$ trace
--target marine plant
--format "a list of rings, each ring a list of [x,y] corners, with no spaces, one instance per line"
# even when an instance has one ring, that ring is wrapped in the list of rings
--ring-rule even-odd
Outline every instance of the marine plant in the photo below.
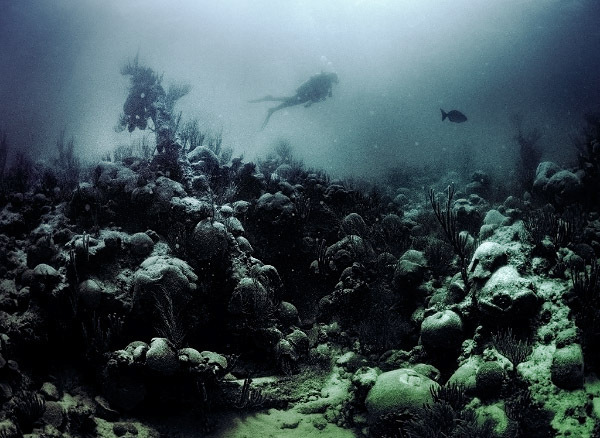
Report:
[[[8,152],[7,133],[0,130],[0,184],[3,182]]]
[[[91,438],[97,436],[97,425],[94,418],[94,412],[91,407],[81,404],[77,404],[77,405],[70,407],[67,412],[68,424],[69,431],[72,435],[84,438]]]
[[[592,259],[587,266],[580,267],[576,266],[571,266],[571,280],[572,288],[571,292],[567,297],[567,302],[573,311],[575,322],[580,331],[582,346],[586,359],[585,363],[589,367],[597,363],[597,359],[599,355],[597,352],[600,345],[600,271],[596,259]]]
[[[317,274],[324,277],[331,273],[330,266],[329,267],[330,258],[327,254],[327,244],[325,239],[316,239],[315,246],[315,252],[318,271]]]
[[[63,128],[60,132],[55,144],[59,156],[54,160],[54,166],[58,175],[58,186],[64,195],[70,195],[73,189],[78,185],[80,175],[82,171],[81,160],[75,155],[75,144],[73,136],[67,142],[65,139],[65,131]]]
[[[578,242],[581,238],[586,221],[586,216],[584,211],[580,205],[574,205],[560,214],[544,209],[537,209],[526,212],[523,218],[523,222],[526,230],[531,241],[534,245],[540,245],[546,237],[550,240],[557,248],[566,247],[570,244]]]
[[[416,249],[420,249],[419,246],[423,246],[423,250],[429,266],[434,277],[440,278],[448,275],[454,254],[453,248],[449,243],[434,236],[429,235],[419,239],[415,239],[416,244],[415,245]]]
[[[14,396],[12,400],[13,405],[12,414],[21,430],[26,433],[31,433],[37,420],[43,415],[45,408],[45,400],[41,395],[33,391],[21,391]]]
[[[350,179],[344,182],[349,194],[348,204],[342,206],[342,211],[345,215],[351,213],[357,213],[364,219],[366,223],[374,223],[378,221],[386,210],[387,204],[390,200],[385,197],[382,191],[378,186],[360,180]]]
[[[541,137],[541,132],[536,128],[526,132],[523,127],[523,116],[519,114],[515,114],[512,119],[513,124],[517,132],[513,137],[519,148],[519,160],[517,164],[517,172],[518,184],[522,190],[529,191],[532,187],[536,170],[542,156],[542,152],[538,144]]]
[[[181,143],[183,152],[188,153],[192,151],[198,147],[202,146],[206,135],[205,133],[201,132],[198,119],[191,119],[182,124],[179,130],[179,136]]]
[[[121,74],[130,77],[129,93],[117,126],[118,129],[126,129],[132,133],[135,129],[146,130],[149,121],[153,122],[153,127],[156,137],[157,148],[159,152],[174,141],[179,121],[179,117],[174,112],[174,106],[177,100],[188,94],[191,88],[189,85],[171,85],[166,92],[162,85],[162,76],[149,67],[140,64],[138,55],[121,68]]]
[[[433,401],[416,410],[408,411],[396,411],[381,416],[371,428],[371,436],[382,438],[433,438],[443,437],[447,438],[456,437],[490,438],[495,437],[490,421],[480,421],[474,411],[466,407],[469,400],[466,394],[464,386],[459,384],[447,383],[446,385],[430,388]]]
[[[493,426],[489,420],[482,421],[473,409],[466,407],[468,400],[463,386],[452,384],[447,384],[438,388],[431,388],[433,402],[427,404],[411,413],[400,412],[389,414],[381,418],[374,428],[375,436],[389,438],[437,438],[441,437],[450,438],[492,438],[496,436],[493,430]]]
[[[406,316],[397,311],[397,304],[389,293],[376,287],[369,289],[371,297],[366,313],[358,325],[358,337],[360,344],[361,352],[365,354],[383,353],[392,349],[396,349],[407,345],[411,341],[414,330]]]
[[[77,316],[80,323],[82,337],[85,353],[85,359],[90,363],[94,364],[100,362],[105,353],[109,352],[118,342],[123,331],[124,323],[124,318],[116,313],[105,315],[101,315],[94,313],[84,313]]]
[[[516,370],[518,365],[526,360],[532,351],[532,344],[527,340],[518,339],[513,333],[510,327],[505,330],[498,331],[497,333],[492,336],[494,345],[500,354],[501,354],[509,360],[513,366],[512,374],[516,376]]]
[[[286,139],[279,139],[274,145],[271,151],[266,158],[257,160],[259,170],[264,176],[267,182],[272,181],[275,183],[274,188],[278,190],[277,184],[282,178],[293,184],[301,183],[303,178],[309,173],[304,168],[304,162],[294,155],[294,149],[290,141]],[[275,171],[281,166],[285,166],[281,175]]]
[[[239,397],[237,401],[234,405],[236,409],[243,410],[248,410],[257,409],[261,407],[265,402],[265,397],[260,389],[252,388],[252,379],[247,377],[244,381]]]
[[[501,392],[501,397],[504,401],[504,411],[512,423],[513,437],[547,437],[552,436],[550,423],[553,415],[532,398],[528,382],[517,373],[517,366],[528,358],[532,352],[532,343],[527,339],[518,339],[514,332],[509,328],[498,332],[491,337],[497,351],[510,361],[513,366],[508,377],[504,382]]]
[[[583,173],[582,181],[586,188],[585,192],[586,196],[586,204],[590,207],[597,207],[600,202],[600,125],[600,112],[585,114],[586,125],[583,129],[580,137],[575,139],[574,142],[578,155],[578,164]]]
[[[457,257],[461,275],[466,292],[469,292],[470,287],[467,269],[475,245],[470,241],[468,233],[460,231],[456,213],[452,209],[452,202],[455,191],[454,185],[449,185],[447,189],[445,206],[443,207],[441,201],[438,200],[433,189],[429,189],[429,200],[434,213]]]
[[[541,403],[534,400],[530,390],[525,382],[520,379],[511,379],[503,395],[505,412],[508,418],[512,423],[512,436],[519,438],[523,437],[532,438],[546,438],[555,436],[551,423],[554,413],[543,407]]]
[[[156,316],[155,329],[160,336],[167,339],[171,347],[177,350],[183,347],[183,344],[187,334],[183,318],[181,309],[177,309],[170,292],[160,285],[153,293],[154,307]]]
[[[179,163],[181,145],[177,141],[176,136],[181,118],[181,114],[175,114],[174,106],[179,99],[189,93],[191,87],[186,84],[173,84],[165,91],[162,82],[162,75],[158,75],[154,70],[139,63],[139,59],[137,55],[133,60],[124,65],[121,70],[121,74],[130,78],[129,93],[124,104],[116,129],[120,131],[126,129],[131,133],[136,129],[144,130],[148,128],[148,123],[152,122],[152,129],[156,137],[156,148],[158,155],[154,157],[153,162],[154,167],[163,170],[168,177],[179,181],[182,177],[182,170]]]
[[[1,429],[0,430],[0,438],[22,438],[23,434],[15,428],[9,428],[6,426]]]
[[[524,217],[523,222],[526,230],[531,241],[536,245],[540,244],[547,236],[554,242],[561,243],[564,239],[566,228],[565,224],[564,224],[556,213],[538,209],[527,212]]]
[[[148,163],[152,157],[153,151],[148,140],[148,136],[144,135],[141,139],[137,139],[129,144],[122,144],[115,147],[112,152],[112,161],[119,163],[125,162],[134,158],[138,158],[143,160]],[[111,161],[111,155],[109,151],[106,161]]]
[[[453,409],[458,411],[463,410],[469,401],[466,393],[465,386],[461,384],[449,382],[444,385],[438,386],[432,386],[430,390],[434,403],[440,403],[444,402],[449,404]]]
[[[4,184],[7,191],[12,191],[22,193],[27,192],[34,180],[34,166],[31,157],[24,151],[21,150],[17,151],[11,166],[4,178]]]
[[[473,409],[454,409],[447,401],[441,401],[423,406],[418,412],[417,416],[409,421],[405,427],[405,438],[436,438],[440,437],[455,438],[493,438],[496,436],[490,421],[481,421]]]

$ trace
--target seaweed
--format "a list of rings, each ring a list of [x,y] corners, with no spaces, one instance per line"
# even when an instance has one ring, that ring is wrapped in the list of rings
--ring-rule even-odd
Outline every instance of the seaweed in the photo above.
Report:
[[[454,185],[448,185],[445,207],[442,207],[441,201],[437,200],[436,195],[433,189],[429,189],[429,200],[434,213],[443,230],[446,237],[458,258],[461,275],[466,292],[470,291],[470,284],[468,276],[467,267],[474,250],[474,244],[471,242],[467,233],[461,231],[458,224],[457,215],[452,210],[452,202],[455,191]]]
[[[179,130],[179,136],[182,146],[183,152],[188,153],[192,151],[198,147],[202,146],[205,138],[206,134],[201,132],[198,119],[194,119],[186,121]]]
[[[70,194],[74,188],[78,186],[80,175],[82,173],[81,162],[75,153],[75,146],[74,137],[71,136],[67,142],[65,139],[65,129],[62,129],[56,141],[56,147],[58,152],[58,156],[54,163],[55,168],[58,175],[58,186],[65,197]]]
[[[39,394],[32,391],[21,391],[15,395],[12,401],[13,405],[12,414],[21,430],[26,433],[31,433],[36,423],[41,417],[43,415],[45,408],[45,399]]]
[[[519,160],[517,164],[517,176],[519,185],[521,189],[527,191],[531,190],[538,165],[542,156],[542,149],[537,145],[542,135],[539,129],[535,128],[526,132],[523,127],[523,117],[519,114],[515,114],[512,119],[514,127],[517,131],[514,139],[519,147]]]
[[[117,131],[127,129],[130,133],[137,129],[144,130],[148,128],[148,122],[151,121],[156,138],[156,148],[158,155],[154,157],[153,162],[154,167],[161,169],[172,179],[178,180],[182,179],[182,171],[178,162],[181,152],[181,145],[177,143],[176,138],[182,114],[175,115],[174,106],[177,100],[189,93],[191,87],[186,84],[172,84],[166,92],[162,84],[162,75],[158,75],[154,70],[139,63],[139,55],[133,59],[127,62],[121,69],[121,74],[130,77],[129,93],[123,106],[123,112],[120,116],[116,127]]]
[[[532,344],[527,340],[520,340],[515,337],[510,327],[505,330],[500,331],[493,335],[492,337],[494,345],[500,354],[501,354],[509,360],[513,366],[513,373],[516,374],[516,370],[518,365],[526,360],[532,351]]]
[[[567,297],[567,303],[573,311],[575,322],[580,331],[583,351],[586,358],[585,364],[589,367],[596,362],[599,355],[597,352],[600,342],[600,270],[596,259],[592,259],[582,267],[575,266],[571,266],[571,278],[572,288],[571,292]]]
[[[389,438],[463,438],[467,437],[480,438],[491,438],[495,437],[492,424],[489,420],[483,421],[479,418],[474,410],[467,407],[468,400],[464,386],[456,384],[447,384],[438,388],[430,388],[433,399],[433,403],[428,403],[421,407],[410,412],[392,412],[380,417],[373,427],[375,436]]]
[[[574,144],[578,153],[578,163],[579,167],[583,172],[582,182],[586,188],[584,192],[586,197],[585,202],[589,208],[597,208],[600,198],[600,116],[599,112],[585,114],[585,120],[586,124],[579,138],[574,139]]]
[[[524,215],[523,222],[531,242],[538,247],[545,238],[549,238],[556,247],[565,247],[571,243],[576,242],[580,239],[585,223],[585,215],[582,209],[575,206],[565,211],[562,215],[553,212],[540,209],[529,211]]]
[[[456,411],[460,411],[464,409],[468,402],[465,386],[461,384],[448,382],[444,385],[438,386],[432,386],[430,390],[434,403],[442,403],[444,402],[448,404]]]
[[[255,389],[251,387],[252,382],[252,378],[245,378],[243,384],[238,401],[234,405],[236,409],[243,410],[248,410],[257,409],[261,407],[265,402],[265,397],[260,389]]]
[[[7,132],[0,130],[0,184],[3,182],[6,163],[7,159],[8,151]]]
[[[68,409],[67,414],[69,426],[69,432],[76,436],[84,438],[91,438],[97,436],[97,426],[94,417],[94,412],[91,407],[79,404]]]
[[[154,300],[154,306],[157,318],[155,325],[155,329],[160,336],[166,338],[171,347],[176,350],[182,348],[185,339],[187,335],[187,331],[182,316],[182,309],[176,309],[170,292],[160,285],[157,291],[153,292],[152,296]]]
[[[531,392],[525,383],[519,379],[513,379],[508,386],[503,397],[505,401],[504,406],[505,412],[507,416],[513,423],[513,436],[516,438],[549,438],[555,436],[554,430],[552,429],[551,422],[554,416],[554,413],[544,408],[532,398]]]
[[[431,404],[427,404],[418,410],[418,414],[405,425],[405,438],[436,438],[440,437],[455,438],[475,437],[480,438],[492,438],[496,436],[493,430],[492,424],[489,420],[485,421],[481,421],[473,410],[468,408],[456,409],[447,401],[441,400]]]
[[[81,332],[83,339],[83,343],[85,350],[85,357],[88,362],[93,364],[97,363],[101,360],[105,353],[109,352],[117,343],[123,331],[124,321],[123,317],[114,313],[106,315],[97,315],[95,312],[91,314],[77,315],[80,320]]]

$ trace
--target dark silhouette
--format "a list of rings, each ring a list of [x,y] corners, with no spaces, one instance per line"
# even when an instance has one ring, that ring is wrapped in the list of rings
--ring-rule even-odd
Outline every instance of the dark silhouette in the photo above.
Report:
[[[272,114],[277,111],[284,108],[301,104],[305,104],[305,107],[308,107],[314,103],[325,100],[328,97],[332,97],[332,85],[338,83],[338,77],[336,73],[327,73],[323,72],[312,76],[299,87],[296,90],[296,95],[289,97],[275,97],[268,95],[259,99],[248,101],[254,103],[268,101],[282,102],[281,104],[268,110],[267,116],[261,128],[262,130],[266,126]]]
[[[148,120],[152,121],[153,127],[156,137],[157,150],[160,154],[167,149],[180,148],[175,143],[175,135],[178,128],[179,118],[175,113],[174,106],[177,100],[189,93],[191,87],[187,85],[171,85],[166,91],[162,85],[162,75],[157,74],[154,70],[139,63],[137,54],[133,61],[128,62],[121,70],[121,74],[130,77],[129,93],[123,106],[123,110],[116,129],[121,130],[126,128],[131,133],[137,128],[144,131],[148,126]]]
[[[519,147],[519,159],[516,170],[519,185],[521,190],[526,191],[531,191],[535,179],[537,167],[541,160],[542,156],[542,151],[538,143],[542,135],[540,130],[536,128],[526,131],[523,127],[523,116],[519,114],[515,114],[512,118],[512,122],[517,132],[514,138]]]
[[[461,123],[467,121],[467,117],[464,114],[457,110],[452,110],[448,112],[446,112],[442,109],[440,109],[442,114],[442,121],[443,121],[447,118],[448,118],[450,122],[459,123]]]

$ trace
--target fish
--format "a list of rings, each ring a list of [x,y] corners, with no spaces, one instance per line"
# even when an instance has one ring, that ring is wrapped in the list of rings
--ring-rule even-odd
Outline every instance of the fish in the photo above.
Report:
[[[459,123],[461,123],[467,121],[467,117],[464,114],[457,110],[452,110],[448,112],[446,112],[442,109],[440,109],[440,110],[442,114],[442,121],[443,121],[447,118],[448,118],[450,122]]]

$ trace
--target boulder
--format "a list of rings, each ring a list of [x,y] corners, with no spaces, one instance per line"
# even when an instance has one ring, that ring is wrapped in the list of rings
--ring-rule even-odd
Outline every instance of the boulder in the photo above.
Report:
[[[329,268],[336,272],[341,271],[350,266],[355,262],[363,262],[367,260],[371,260],[374,256],[373,250],[369,242],[357,235],[348,235],[327,248],[325,255],[326,260],[329,260]]]
[[[483,242],[475,251],[468,269],[471,273],[471,278],[476,282],[487,281],[495,271],[502,266],[506,265],[508,258],[505,247],[497,243],[487,241],[489,242]]]
[[[394,412],[401,412],[405,410],[416,410],[428,403],[433,403],[431,392],[432,387],[439,387],[439,384],[409,368],[402,368],[395,370],[386,372],[379,375],[375,383],[368,393],[365,402],[371,423],[375,422],[380,416]]]
[[[297,214],[295,205],[289,197],[280,192],[274,194],[268,193],[263,194],[257,201],[256,206],[256,210],[257,216],[261,222],[263,221],[274,226],[284,226],[290,223],[295,222]]]
[[[118,197],[125,193],[130,193],[137,187],[138,175],[133,170],[118,163],[103,161],[97,165],[94,173],[97,178],[96,186],[104,193],[110,196],[111,199]]]
[[[538,165],[533,186],[533,192],[550,202],[561,206],[568,205],[581,199],[585,193],[585,188],[579,175],[568,170],[561,169],[557,164],[550,162],[543,162]]]
[[[456,351],[461,345],[464,337],[463,332],[463,326],[461,318],[458,314],[451,310],[443,310],[435,313],[425,318],[421,325],[421,342],[426,351],[432,354],[445,354],[451,351]]]
[[[471,198],[467,199],[461,198],[454,201],[452,208],[452,212],[456,215],[456,219],[460,230],[465,230],[470,233],[474,233],[480,228],[482,221],[481,214],[477,205]]]
[[[161,176],[154,181],[147,184],[145,186],[134,189],[131,194],[131,200],[132,208],[134,208],[139,212],[143,213],[149,220],[156,221],[162,216],[168,215],[171,211],[172,206],[171,202],[174,197],[184,198],[187,195],[181,183],[175,181]]]
[[[299,325],[299,316],[297,308],[292,304],[283,300],[279,305],[277,309],[277,314],[278,318],[285,327],[289,327],[295,325]]]
[[[180,349],[177,353],[178,358],[181,363],[193,368],[203,363],[204,361],[203,357],[199,351],[193,348],[188,347]]]
[[[584,379],[584,361],[582,349],[579,344],[572,344],[565,347],[557,349],[553,355],[551,369],[551,379],[554,384],[560,388],[570,390],[579,389],[583,387]]]
[[[476,385],[476,394],[483,399],[488,399],[496,397],[500,394],[506,375],[504,370],[499,362],[494,361],[492,362],[484,362],[478,369],[475,377]]]
[[[509,320],[528,318],[533,316],[539,304],[539,299],[535,290],[534,283],[530,280],[522,277],[514,267],[510,266],[503,266],[496,270],[481,289],[474,290],[476,297],[478,307],[484,316],[496,319]]]
[[[177,222],[184,223],[188,222],[196,223],[213,215],[213,204],[204,200],[199,200],[193,197],[173,197],[171,200],[171,215]]]
[[[40,393],[44,396],[45,400],[58,401],[60,398],[60,394],[57,388],[53,383],[49,382],[45,382],[42,386],[40,390]]]
[[[60,428],[63,423],[65,419],[65,413],[64,409],[61,404],[55,401],[45,401],[45,409],[42,418],[42,420],[45,424],[50,425],[56,428]]]
[[[363,218],[359,214],[355,213],[350,213],[342,219],[340,226],[341,230],[344,235],[355,235],[363,237],[366,237],[368,232],[368,228]]]
[[[156,320],[161,314],[160,308],[167,309],[171,306],[176,315],[184,307],[186,312],[182,313],[186,318],[185,322],[188,326],[189,333],[193,333],[196,324],[200,322],[202,315],[199,310],[201,298],[198,294],[196,282],[198,278],[191,268],[184,260],[164,255],[150,257],[140,264],[140,268],[135,272],[133,282],[133,292],[131,316],[137,320],[134,325],[139,337],[150,336],[155,333]]]
[[[221,266],[225,261],[230,244],[230,237],[225,226],[222,223],[205,219],[198,223],[194,229],[189,243],[188,250],[192,258],[201,266],[213,267]]]
[[[91,310],[97,310],[100,306],[102,298],[103,289],[99,282],[93,279],[88,279],[78,284],[78,295],[77,293],[78,302],[83,308]]]
[[[130,248],[133,255],[140,257],[145,257],[149,256],[152,251],[154,247],[154,243],[152,239],[146,233],[140,232],[132,235],[129,240]]]
[[[422,252],[414,250],[408,250],[400,257],[394,270],[393,279],[394,285],[399,288],[413,289],[419,286],[423,280],[427,269],[427,262],[426,258]]]
[[[552,176],[544,187],[544,191],[547,197],[555,202],[559,205],[566,205],[571,204],[582,198],[585,190],[583,183],[578,175],[568,170],[561,170]]]
[[[187,154],[187,157],[192,166],[197,169],[205,172],[211,175],[217,168],[218,170],[220,164],[218,156],[210,149],[204,146],[199,146],[201,147],[197,147]]]
[[[553,175],[560,171],[562,169],[557,164],[552,162],[546,161],[538,164],[534,181],[533,186],[534,191],[543,191],[545,186]]]
[[[175,374],[179,367],[178,357],[176,353],[170,346],[167,339],[163,338],[154,338],[151,342],[150,347],[146,354],[146,358],[145,365],[150,369],[160,374],[166,376]]]

